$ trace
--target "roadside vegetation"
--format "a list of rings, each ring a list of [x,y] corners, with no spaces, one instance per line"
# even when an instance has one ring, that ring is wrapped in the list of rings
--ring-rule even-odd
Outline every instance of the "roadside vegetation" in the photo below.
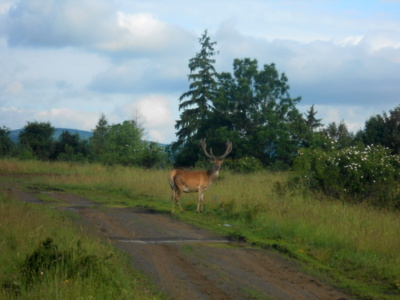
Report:
[[[77,228],[68,217],[55,210],[48,207],[22,203],[12,199],[7,191],[0,191],[0,299],[130,299],[158,299],[162,298],[141,274],[131,269],[128,257],[97,238],[88,235]]]
[[[185,195],[181,200],[186,213],[171,215],[175,218],[202,226],[239,240],[245,241],[261,248],[276,250],[303,263],[304,268],[309,272],[322,277],[329,282],[359,296],[380,299],[394,299],[400,296],[400,234],[399,211],[374,207],[367,203],[342,201],[328,196],[320,191],[313,191],[303,186],[299,177],[293,172],[272,172],[264,171],[248,174],[240,174],[223,170],[220,178],[210,190],[205,193],[205,212],[200,215],[196,213],[197,198],[195,194]],[[4,175],[16,173],[34,175],[19,179],[26,186],[33,186],[43,190],[55,188],[79,194],[108,206],[143,206],[152,208],[164,213],[169,213],[171,208],[171,193],[166,179],[168,170],[153,170],[119,166],[109,167],[101,165],[41,162],[37,161],[21,161],[10,159],[0,161],[0,168]],[[21,238],[21,245],[13,246],[25,248],[28,244],[32,244],[31,249],[19,254],[20,265],[49,237],[54,235],[46,232],[42,237]],[[75,236],[69,241],[58,241],[55,237],[53,243],[66,251],[78,251],[77,240],[86,240]],[[102,254],[96,253],[96,266],[108,265],[109,251]],[[15,257],[16,251],[10,251],[7,261],[19,260]],[[42,220],[39,225],[28,226],[32,228],[42,228],[38,232],[45,231]],[[99,248],[87,242],[90,249]],[[6,273],[2,278],[11,278]],[[27,240],[34,241],[23,245]]]

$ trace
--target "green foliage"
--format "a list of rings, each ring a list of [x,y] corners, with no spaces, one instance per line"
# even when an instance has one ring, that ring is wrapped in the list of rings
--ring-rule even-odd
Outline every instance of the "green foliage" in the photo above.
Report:
[[[201,50],[197,53],[195,57],[189,60],[189,65],[190,73],[187,78],[191,81],[188,92],[183,93],[179,99],[180,103],[179,110],[183,110],[180,117],[175,126],[177,133],[178,140],[174,145],[175,150],[180,146],[184,146],[191,139],[195,136],[197,137],[193,139],[199,139],[203,137],[206,130],[209,125],[208,121],[212,107],[212,102],[215,97],[216,85],[217,85],[216,78],[217,75],[214,66],[215,61],[213,58],[217,53],[214,49],[216,42],[212,42],[206,30],[199,39]]]
[[[351,146],[353,144],[354,136],[353,134],[348,131],[346,124],[342,121],[338,124],[334,122],[330,123],[323,131],[325,135],[336,143],[336,148],[340,148],[340,149]]]
[[[302,140],[305,126],[305,122],[295,105],[300,101],[300,97],[296,98],[290,98],[288,80],[284,73],[280,74],[274,64],[266,65],[259,69],[257,60],[245,59],[235,59],[233,66],[234,71],[232,75],[228,73],[222,73],[219,78],[220,82],[217,98],[215,100],[215,121],[222,125],[230,131],[235,131],[238,135],[236,141],[233,141],[236,157],[252,156],[258,159],[265,165],[269,165],[279,159],[285,164],[290,164],[297,149]]]
[[[400,173],[400,157],[397,155],[390,155],[390,149],[381,146],[353,147],[338,149],[332,140],[331,148],[326,151],[319,149],[301,149],[294,163],[294,167],[311,189],[319,189],[328,194],[354,201],[365,202],[383,207],[395,207],[400,208],[400,201],[399,186],[398,182]]]
[[[101,157],[102,162],[109,165],[120,164],[125,166],[138,164],[143,148],[142,138],[143,136],[143,129],[138,127],[135,121],[125,121],[121,124],[117,124],[110,126],[105,143],[104,152]]]
[[[224,162],[224,166],[230,170],[235,172],[238,173],[250,173],[260,171],[264,168],[261,162],[257,159],[253,157],[248,157],[244,156],[244,157],[234,160],[229,159]]]
[[[201,98],[195,98],[180,105],[180,109],[185,109],[177,123],[178,135],[178,141],[175,148],[179,150],[176,157],[177,165],[194,165],[200,152],[196,141],[206,137],[212,146],[224,142],[228,139],[234,144],[232,156],[237,159],[248,157],[254,157],[260,161],[266,166],[274,163],[278,160],[282,161],[282,166],[290,164],[299,145],[304,139],[306,122],[295,106],[301,98],[290,98],[288,80],[284,73],[280,74],[274,64],[266,65],[259,69],[257,60],[245,59],[235,59],[233,65],[233,74],[227,73],[218,74],[216,83],[210,73],[204,72],[207,76],[191,78],[197,80],[204,79],[210,86],[198,84],[191,86],[191,93],[185,93],[183,97],[197,95]],[[200,97],[204,93],[204,88],[208,88],[209,92],[206,97]],[[207,54],[211,56],[215,53],[211,51]],[[185,146],[179,149],[180,144]],[[199,86],[199,90],[193,89]],[[185,136],[185,142],[181,137]],[[202,51],[203,55],[208,52]]]
[[[84,162],[87,158],[89,154],[89,143],[85,140],[81,140],[78,133],[72,134],[67,131],[63,131],[59,137],[59,140],[55,144],[55,148],[53,153],[52,158],[56,160],[67,161]]]
[[[367,145],[374,145],[378,144],[390,148],[394,154],[400,154],[400,105],[393,110],[389,111],[389,114],[385,113],[381,115],[372,116],[366,121],[364,130],[358,133],[359,138]]]
[[[54,129],[49,123],[28,122],[24,129],[20,133],[20,144],[14,145],[8,137],[9,130],[6,128],[0,129],[0,157],[14,156],[22,160],[30,160],[35,159],[56,161],[79,162],[99,162],[108,165],[114,165],[119,164],[127,166],[141,166],[146,168],[161,167],[168,165],[168,159],[167,154],[164,148],[155,143],[143,141],[143,135],[144,129],[139,126],[135,121],[125,121],[121,124],[109,125],[104,115],[102,115],[89,141],[85,139],[81,139],[78,133],[72,134],[67,131],[63,131],[56,142],[52,140]]]
[[[9,136],[10,130],[10,129],[4,126],[2,127],[4,128],[0,128],[0,157],[12,156],[10,155],[12,155],[15,148],[15,146]]]
[[[138,165],[145,168],[155,168],[153,167],[161,168],[166,167],[167,163],[167,155],[163,148],[157,144],[153,142],[149,142],[151,143],[145,143],[144,146],[143,150],[138,162]]]
[[[92,151],[93,160],[96,161],[101,161],[101,159],[105,152],[108,132],[109,134],[110,127],[106,118],[104,114],[102,114],[94,130],[93,131],[93,135],[90,139],[90,143]]]
[[[141,275],[132,269],[127,258],[108,244],[87,236],[84,232],[75,227],[68,219],[53,207],[30,205],[17,201],[3,193],[0,193],[0,283],[0,299],[7,299],[102,299],[156,299],[156,293],[153,293]],[[33,161],[22,163],[34,166],[46,165],[47,172],[50,163]],[[57,163],[69,169],[68,164]]]
[[[314,109],[314,105],[312,105],[310,109],[305,116],[305,124],[303,124],[303,133],[302,137],[303,139],[300,144],[299,146],[304,148],[315,147],[318,142],[319,135],[321,135],[321,133],[318,129],[324,125],[322,124],[321,123],[321,119],[317,119],[316,116],[317,112]]]
[[[16,156],[19,159],[23,161],[25,161],[37,159],[37,158],[29,148],[25,146],[18,145],[17,147]]]
[[[34,156],[41,160],[49,160],[53,151],[54,143],[52,139],[53,134],[56,129],[48,122],[28,122],[20,133],[19,138],[22,149],[25,149],[25,151],[31,151]]]
[[[102,115],[96,127],[90,140],[92,155],[92,160],[108,165],[114,165],[118,164],[126,166],[141,166],[146,168],[163,167],[167,164],[167,154],[162,147],[153,142],[148,143],[143,141],[143,135],[144,129],[139,126],[136,121],[125,121],[121,124],[109,125],[104,115]]]
[[[96,255],[86,253],[78,241],[76,246],[68,249],[59,249],[59,246],[54,243],[52,238],[47,238],[30,254],[25,259],[20,268],[21,277],[24,285],[28,287],[31,285],[37,284],[46,278],[53,277],[59,277],[64,278],[67,280],[81,280],[86,278],[95,272],[100,278],[102,270],[99,266],[108,258],[102,258]],[[106,276],[103,280],[107,280]]]
[[[161,146],[153,142],[143,142],[143,135],[144,129],[134,121],[125,121],[121,124],[109,125],[104,113],[99,120],[97,125],[93,132],[93,136],[89,139],[92,152],[92,160],[98,162],[108,165],[114,165],[118,164],[126,166],[141,166],[146,168],[161,167],[165,167],[168,161],[167,154]]]
[[[317,113],[314,108],[314,103],[310,108],[309,112],[308,110],[307,113],[306,120],[306,124],[308,128],[311,132],[314,132],[319,128],[323,126],[323,124],[321,124],[321,120],[323,119],[317,119],[316,116]]]
[[[399,211],[391,211],[357,203],[349,203],[338,201],[321,193],[311,193],[302,187],[302,182],[297,175],[297,181],[290,180],[293,172],[262,172],[246,174],[223,172],[220,178],[205,195],[205,212],[200,217],[195,211],[197,195],[185,195],[182,203],[187,212],[173,217],[179,220],[194,223],[218,232],[224,236],[232,236],[239,240],[245,240],[250,244],[284,253],[306,264],[306,268],[312,272],[321,272],[331,279],[331,283],[353,293],[354,298],[371,299],[397,299],[400,294],[399,284],[400,264],[399,256],[400,242],[400,234]],[[129,206],[144,205],[161,212],[170,212],[170,191],[166,178],[166,171],[117,166],[111,168],[97,164],[76,165],[73,169],[67,163],[27,162],[7,159],[0,161],[0,168],[8,173],[21,172],[33,175],[28,184],[60,187],[102,203],[113,205],[117,203]],[[2,228],[5,237],[0,243],[4,249],[22,249],[18,245],[19,238],[26,242],[25,229],[10,237],[9,230],[10,226],[7,219],[10,214],[7,209],[0,216],[0,225],[5,222],[5,226],[0,226],[0,239]],[[37,225],[28,223],[25,214],[21,223],[20,218],[10,217],[20,226],[28,224],[34,233],[54,228],[54,220],[51,226],[42,226],[43,218],[39,219]],[[0,254],[0,271],[4,270],[10,259]],[[50,166],[59,176],[46,176]],[[52,235],[47,234],[40,239],[36,238],[33,243]],[[331,149],[330,143],[325,145],[323,149]],[[154,186],[154,182],[165,182]],[[124,265],[118,264],[117,271]],[[36,176],[41,172],[45,176]],[[70,249],[64,246],[58,249]],[[94,246],[96,255],[98,246]],[[309,160],[302,160],[307,165]],[[76,245],[75,241],[67,244]],[[61,236],[66,235],[61,231]]]

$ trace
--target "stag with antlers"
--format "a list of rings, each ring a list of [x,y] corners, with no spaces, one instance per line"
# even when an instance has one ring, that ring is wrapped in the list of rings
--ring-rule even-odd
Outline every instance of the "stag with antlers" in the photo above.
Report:
[[[203,194],[211,185],[218,176],[223,162],[226,157],[232,150],[232,143],[227,140],[225,153],[218,158],[215,157],[210,147],[210,153],[207,152],[205,139],[201,139],[200,144],[205,154],[211,161],[212,165],[210,171],[192,171],[176,169],[171,171],[168,176],[168,178],[172,191],[172,213],[174,213],[175,202],[177,202],[182,213],[183,209],[180,202],[180,199],[182,192],[190,193],[191,192],[198,192],[197,214],[203,211]]]

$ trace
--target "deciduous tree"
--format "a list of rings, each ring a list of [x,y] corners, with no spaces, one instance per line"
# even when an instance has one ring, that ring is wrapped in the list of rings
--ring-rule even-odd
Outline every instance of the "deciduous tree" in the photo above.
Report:
[[[247,59],[234,59],[233,74],[225,73],[220,74],[218,96],[214,102],[214,121],[233,133],[229,135],[234,139],[233,143],[236,148],[236,156],[240,157],[247,156],[254,156],[268,166],[280,160],[284,164],[290,164],[301,140],[305,122],[296,107],[301,98],[292,98],[289,93],[288,79],[284,73],[279,73],[274,64],[265,65],[259,69],[257,60]]]
[[[104,154],[102,154],[102,161],[107,164],[114,165],[112,164],[133,165],[137,165],[144,147],[142,140],[143,134],[143,129],[137,126],[136,122],[131,120],[132,121],[125,121],[121,124],[115,124],[110,127],[107,136],[104,150]]]
[[[19,136],[19,140],[22,147],[32,152],[35,157],[42,160],[48,160],[52,154],[54,149],[54,145],[53,136],[55,129],[49,122],[28,122],[20,133]]]
[[[323,131],[327,137],[328,137],[337,144],[337,148],[342,149],[351,145],[354,143],[354,135],[350,132],[348,130],[347,125],[343,122],[345,121],[341,121],[338,125],[334,122],[329,123],[328,125]]]
[[[15,147],[14,143],[13,142],[9,137],[10,129],[4,126],[1,128],[0,129],[0,157],[10,156],[13,154],[13,150]]]
[[[372,116],[366,121],[364,129],[361,133],[361,138],[363,142],[367,145],[381,145],[390,148],[393,154],[400,154],[400,105],[394,109],[389,111],[389,113],[384,112],[382,115],[378,114],[379,115]]]

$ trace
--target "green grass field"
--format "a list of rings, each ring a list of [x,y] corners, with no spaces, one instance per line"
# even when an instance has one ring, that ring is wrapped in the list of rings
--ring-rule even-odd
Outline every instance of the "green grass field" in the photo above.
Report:
[[[186,213],[176,213],[175,218],[196,224],[259,246],[279,251],[301,262],[307,272],[318,276],[363,298],[382,299],[398,299],[400,295],[400,213],[377,209],[361,204],[349,204],[330,199],[325,196],[312,193],[290,180],[291,173],[274,173],[264,172],[242,175],[228,173],[223,170],[219,179],[205,194],[205,211],[202,215],[196,214],[197,194],[185,194],[181,200]],[[63,163],[49,163],[33,161],[21,162],[14,160],[0,160],[0,169],[2,173],[26,173],[35,175],[20,179],[25,186],[36,186],[42,189],[57,188],[76,193],[110,206],[148,206],[160,211],[171,211],[171,193],[167,180],[168,170],[145,170],[137,168],[109,167],[98,165],[82,165]],[[90,253],[90,249],[97,248],[96,241],[90,240],[83,236],[77,238],[74,232],[69,240],[58,240],[56,232],[45,232],[41,237],[32,232],[32,237],[20,237],[24,229],[15,229],[14,238],[9,238],[10,234],[4,230],[4,219],[0,217],[0,243],[23,249],[27,248],[23,241],[28,241],[34,245],[15,257],[15,251],[6,252],[4,260],[19,261],[38,246],[40,241],[54,236],[54,243],[63,249],[69,249],[79,241],[83,241],[87,248],[86,253]],[[52,222],[67,222],[64,217],[46,211]],[[13,266],[2,270],[0,281],[10,277]],[[107,264],[106,258],[109,249],[105,247],[104,254],[98,254],[98,259]],[[3,194],[1,210],[10,201]],[[145,286],[143,293],[145,298],[150,293]],[[28,227],[39,228],[40,224]],[[18,225],[13,223],[6,228]],[[132,280],[125,284],[133,284]],[[20,242],[15,242],[16,236]]]

